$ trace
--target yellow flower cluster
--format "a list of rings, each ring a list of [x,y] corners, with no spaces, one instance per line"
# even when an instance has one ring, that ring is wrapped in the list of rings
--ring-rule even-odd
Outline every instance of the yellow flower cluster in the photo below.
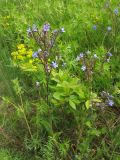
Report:
[[[18,50],[16,51],[11,53],[12,57],[17,60],[17,59],[20,60],[26,59],[27,57],[30,58],[32,57],[32,53],[33,53],[31,49],[27,50],[26,49],[24,44],[20,44],[17,46]]]
[[[37,67],[35,63],[35,59],[34,61],[32,57],[33,52],[32,49],[27,49],[24,44],[21,44],[17,45],[17,51],[12,52],[11,55],[15,64],[16,62],[22,70],[27,71],[37,71]]]

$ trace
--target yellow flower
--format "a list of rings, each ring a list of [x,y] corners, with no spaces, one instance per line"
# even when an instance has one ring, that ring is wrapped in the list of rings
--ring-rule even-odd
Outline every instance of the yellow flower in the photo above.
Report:
[[[27,56],[30,57],[32,56],[33,52],[30,48],[27,52]]]
[[[28,58],[31,58],[31,55],[27,55]]]
[[[17,58],[19,60],[23,60],[25,58],[21,55],[18,55]]]
[[[22,55],[24,55],[28,52],[26,52],[26,48],[22,48],[17,51]]]
[[[18,54],[18,52],[16,51],[14,52],[12,52],[11,55],[13,56],[17,56]]]
[[[21,49],[25,48],[25,45],[24,44],[20,44],[16,46],[19,48],[17,49]]]
[[[35,71],[37,71],[37,67],[36,66],[32,66],[32,69]]]
[[[29,60],[29,63],[32,64],[33,62],[33,60]]]

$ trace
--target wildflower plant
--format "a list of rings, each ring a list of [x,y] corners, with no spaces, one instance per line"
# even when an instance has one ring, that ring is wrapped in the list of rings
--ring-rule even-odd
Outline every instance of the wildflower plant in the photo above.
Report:
[[[14,65],[19,67],[24,71],[36,72],[37,70],[37,65],[35,64],[35,60],[33,60],[32,56],[33,52],[32,49],[26,47],[25,44],[18,44],[17,46],[17,50],[11,53],[12,59],[13,59],[13,63]]]
[[[113,56],[111,52],[108,51],[108,52],[104,50],[105,53],[101,55],[100,56],[99,51],[96,50],[97,53],[98,51],[98,54],[93,52],[93,53],[89,51],[82,53],[81,53],[77,56],[75,60],[77,63],[78,66],[79,64],[80,70],[84,73],[85,77],[85,81],[86,80],[91,82],[93,78],[93,75],[97,73],[95,72],[103,71],[104,69],[104,65],[108,64],[110,61],[112,57]]]
[[[38,49],[33,51],[32,49],[27,49],[24,44],[20,44],[17,46],[18,50],[14,52],[12,52],[13,62],[19,66],[23,71],[37,72],[37,74],[41,74],[42,71],[45,75],[45,79],[46,91],[46,100],[48,104],[48,94],[49,82],[52,69],[58,69],[59,65],[59,58],[58,54],[52,50],[55,44],[57,38],[60,34],[65,32],[65,30],[64,28],[58,29],[51,31],[51,27],[49,23],[45,23],[41,29],[38,29],[38,28],[35,24],[27,29],[27,33],[29,38],[34,40]],[[36,83],[37,85],[37,81],[36,79]],[[57,60],[56,58],[57,56]]]
[[[105,1],[80,1],[71,3],[63,0],[62,1],[56,0],[54,3],[51,1],[40,2],[32,1],[28,4],[26,0],[22,3],[16,2],[11,6],[18,6],[10,11],[10,17],[5,14],[13,7],[6,8],[3,4],[4,9],[1,13],[1,34],[3,38],[1,38],[0,73],[0,83],[1,85],[0,92],[5,93],[9,91],[7,94],[9,98],[6,97],[0,98],[1,120],[1,126],[0,130],[3,138],[1,145],[4,145],[4,139],[8,140],[13,152],[20,148],[20,154],[23,155],[23,159],[66,159],[91,159],[119,159],[119,145],[118,141],[120,136],[117,131],[119,131],[119,106],[120,102],[119,63],[120,38],[119,33],[120,32],[119,21],[120,16],[119,9],[119,2]],[[55,26],[61,25],[61,28],[52,30],[50,23],[44,23],[42,27],[38,27],[39,19],[42,21],[47,20]],[[10,2],[0,2],[7,6]],[[32,25],[28,25],[34,20],[36,22]],[[10,59],[8,53],[12,51]],[[12,89],[14,94],[9,94]],[[6,82],[1,83],[1,79]],[[4,63],[5,56],[7,57]]]
[[[86,107],[89,108],[94,105],[95,102],[101,104],[101,103],[105,105],[106,106],[113,106],[114,104],[113,100],[108,98],[107,98],[105,102],[103,99],[99,97],[99,94],[95,96],[93,96],[94,94],[94,86],[96,82],[96,77],[98,80],[98,74],[100,77],[100,75],[102,76],[107,73],[107,76],[108,74],[110,78],[110,62],[113,55],[110,51],[107,51],[101,47],[102,48],[96,49],[98,50],[82,52],[76,57],[75,62],[77,66],[77,72],[80,73],[80,78],[81,80],[81,75],[84,80],[84,83],[87,82],[86,84],[88,87],[89,96],[90,96],[86,102]]]

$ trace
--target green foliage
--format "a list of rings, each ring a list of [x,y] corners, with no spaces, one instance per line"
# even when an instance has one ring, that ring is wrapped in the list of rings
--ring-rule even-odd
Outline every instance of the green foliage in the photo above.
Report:
[[[69,103],[72,108],[75,109],[76,109],[76,105],[78,105],[83,102],[84,102],[86,97],[85,92],[85,87],[81,84],[80,83],[78,78],[72,77],[70,76],[68,72],[60,70],[59,73],[55,73],[53,72],[52,76],[53,74],[52,80],[56,82],[57,83],[54,88],[55,92],[53,95],[53,103],[56,105],[66,105],[64,104]]]
[[[0,93],[0,160],[80,160],[96,160],[101,159],[120,160],[120,129],[119,125],[120,121],[119,115],[120,111],[120,59],[119,55],[120,45],[120,10],[119,1],[93,0],[95,1],[77,0],[22,0],[1,0],[0,5]],[[35,24],[40,34],[32,32],[36,37],[27,34],[26,31],[30,25],[32,30],[32,24]],[[51,26],[50,32],[46,33],[42,31],[44,23],[49,23]],[[32,54],[40,48],[42,49],[41,55],[37,58],[33,59]],[[54,34],[60,32],[62,27],[66,30],[57,37]],[[49,44],[54,41],[54,37],[57,42],[53,45],[53,49],[49,48]],[[49,51],[49,55],[45,58],[42,57],[45,50]],[[56,68],[52,67],[52,62],[55,62],[59,65]],[[42,43],[38,44],[40,36],[42,37]],[[83,53],[84,57],[79,57],[79,53]],[[58,29],[56,33],[56,27]]]
[[[0,153],[0,158],[4,160],[12,160],[12,158],[9,152],[5,150],[1,150]]]

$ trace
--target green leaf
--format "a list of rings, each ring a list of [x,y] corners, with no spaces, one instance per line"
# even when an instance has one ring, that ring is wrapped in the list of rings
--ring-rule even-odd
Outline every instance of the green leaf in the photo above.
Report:
[[[17,94],[22,94],[23,92],[22,87],[20,85],[18,78],[12,80],[14,90],[16,93]]]
[[[90,100],[87,100],[85,103],[87,109],[91,108],[90,107]]]
[[[95,93],[91,93],[91,97],[92,99],[97,97],[97,94]]]
[[[98,103],[102,101],[99,99],[93,99],[94,102],[98,102]]]
[[[100,136],[101,132],[102,131],[95,129],[93,129],[90,131],[90,135],[96,136]]]
[[[53,95],[53,96],[55,99],[60,100],[61,98],[61,94],[57,92],[56,91]]]
[[[86,127],[87,125],[90,129],[92,125],[90,121],[88,121],[84,124],[86,124]]]
[[[69,99],[69,103],[71,107],[75,110],[76,110],[76,106],[74,102],[70,100]]]

